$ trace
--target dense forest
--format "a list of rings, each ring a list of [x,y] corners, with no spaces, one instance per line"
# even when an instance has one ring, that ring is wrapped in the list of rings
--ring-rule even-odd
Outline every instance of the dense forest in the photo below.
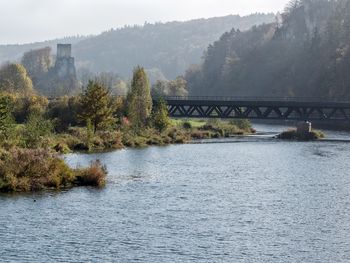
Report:
[[[135,65],[141,65],[146,68],[152,83],[159,79],[163,80],[168,79],[173,79],[184,72],[192,63],[199,63],[204,51],[209,44],[216,40],[225,32],[229,30],[233,27],[243,30],[247,30],[255,25],[274,21],[274,14],[255,14],[243,17],[236,15],[206,19],[201,19],[184,22],[174,22],[150,24],[146,23],[142,26],[128,26],[118,29],[114,29],[96,36],[72,38],[25,45],[0,45],[0,63],[17,60],[21,58],[24,52],[49,46],[54,50],[57,43],[73,43],[73,56],[75,57],[79,76],[84,74],[88,71],[95,72],[112,72],[117,73],[124,78],[129,78]]]
[[[223,34],[220,39],[208,47],[202,65],[193,66],[187,70],[185,78],[188,83],[190,95],[197,95],[264,96],[282,96],[337,97],[350,97],[350,91],[350,15],[350,0],[292,0],[279,18],[273,23],[254,27],[250,30],[245,32],[235,29]]]

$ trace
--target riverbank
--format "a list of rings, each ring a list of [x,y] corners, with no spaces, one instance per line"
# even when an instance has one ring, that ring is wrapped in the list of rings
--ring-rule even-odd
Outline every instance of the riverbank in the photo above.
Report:
[[[89,135],[88,130],[82,127],[69,128],[67,133],[53,135],[48,140],[48,146],[59,153],[67,153],[79,151],[92,153],[97,152],[115,150],[126,148],[134,148],[152,146],[162,146],[172,144],[182,144],[194,140],[218,138],[226,138],[235,135],[243,135],[254,134],[255,132],[249,121],[243,120],[229,121],[211,120],[207,121],[203,120],[171,120],[171,123],[167,129],[161,132],[151,127],[145,128],[140,131],[134,131],[132,128],[124,127],[116,131],[99,131],[94,134]]]
[[[242,121],[226,122],[214,120],[210,121],[195,121],[191,120],[185,121],[173,120],[169,128],[162,132],[149,128],[143,129],[142,132],[135,132],[131,129],[123,129],[115,131],[99,131],[94,134],[89,134],[88,129],[80,127],[70,128],[67,133],[52,134],[40,138],[40,144],[34,149],[21,147],[21,145],[4,144],[0,151],[0,192],[29,192],[46,190],[51,189],[65,189],[80,186],[87,186],[102,187],[105,185],[107,172],[100,162],[96,161],[90,164],[89,168],[79,169],[73,169],[67,166],[64,161],[60,158],[59,154],[76,152],[97,153],[103,151],[108,151],[121,149],[126,147],[131,148],[136,148],[157,145],[181,144],[196,139],[204,139],[228,137],[239,134],[250,134],[255,132],[248,121]]]

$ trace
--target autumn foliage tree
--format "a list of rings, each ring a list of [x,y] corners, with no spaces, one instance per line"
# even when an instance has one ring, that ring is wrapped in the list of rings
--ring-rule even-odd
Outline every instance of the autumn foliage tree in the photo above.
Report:
[[[10,93],[18,93],[25,96],[34,93],[32,81],[28,75],[26,70],[23,65],[19,64],[6,64],[0,68],[0,91]]]
[[[140,128],[145,127],[150,116],[152,111],[152,102],[151,91],[149,81],[144,69],[144,68],[140,67],[136,67],[134,71],[133,77],[131,85],[131,90],[128,95],[128,117],[132,125],[136,128]]]
[[[51,54],[51,48],[49,47],[29,51],[25,53],[24,54],[21,61],[22,64],[26,69],[28,73],[35,85],[36,85],[41,78],[48,72],[50,68],[52,63]]]

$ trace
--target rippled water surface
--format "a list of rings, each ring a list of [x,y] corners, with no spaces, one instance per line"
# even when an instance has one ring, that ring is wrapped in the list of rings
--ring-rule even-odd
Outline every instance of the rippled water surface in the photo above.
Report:
[[[302,262],[350,262],[350,144],[331,142],[313,142],[307,143],[255,140],[238,142],[230,143],[157,147],[138,150],[129,150],[93,155],[74,154],[65,157],[72,166],[85,165],[98,157],[109,169],[108,184],[106,189],[78,188],[64,192],[14,196],[0,195],[0,262]],[[332,137],[338,137],[338,133],[331,133]],[[265,126],[258,126],[262,129],[270,129]],[[350,135],[340,134],[343,138]]]

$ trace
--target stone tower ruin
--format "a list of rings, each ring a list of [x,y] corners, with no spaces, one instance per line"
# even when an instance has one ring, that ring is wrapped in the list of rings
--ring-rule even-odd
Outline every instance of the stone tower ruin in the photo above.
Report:
[[[57,44],[57,53],[55,65],[54,69],[57,75],[60,79],[72,78],[76,79],[76,73],[75,62],[74,57],[71,56],[71,51],[72,49],[71,44]]]

